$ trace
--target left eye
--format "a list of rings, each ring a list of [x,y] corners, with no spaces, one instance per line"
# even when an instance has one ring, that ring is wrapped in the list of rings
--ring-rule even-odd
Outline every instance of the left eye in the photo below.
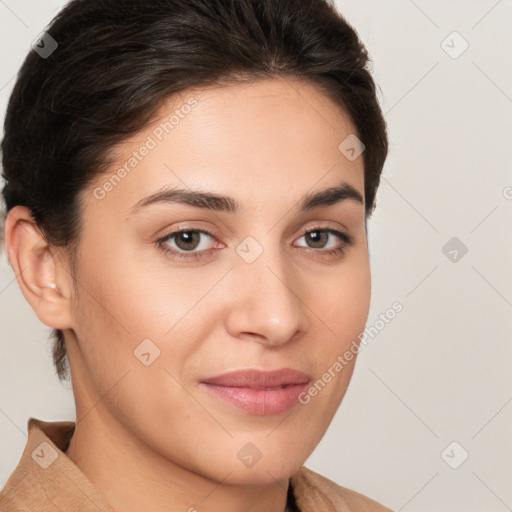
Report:
[[[187,229],[173,232],[157,240],[157,244],[165,253],[169,253],[172,257],[181,258],[200,258],[203,252],[208,252],[208,248],[201,247],[201,235],[204,235],[212,240],[215,240],[214,236],[210,233],[204,230],[196,229]],[[301,238],[307,237],[313,245],[305,246],[310,249],[321,249],[313,252],[324,253],[328,255],[340,254],[344,252],[345,248],[352,243],[352,237],[346,233],[334,229],[326,228],[316,228],[305,231]],[[341,242],[333,247],[325,247],[328,239],[333,235]],[[168,240],[172,240],[176,246],[176,248],[171,247]]]
[[[313,244],[318,244],[322,246],[321,249],[330,249],[325,247],[324,246],[325,242],[332,235],[333,235],[342,241],[341,247],[343,247],[351,242],[351,238],[347,234],[334,229],[326,228],[314,228],[316,229],[311,229],[305,232],[300,238],[309,237],[309,240],[313,242]],[[315,246],[309,247],[314,249],[319,247]]]

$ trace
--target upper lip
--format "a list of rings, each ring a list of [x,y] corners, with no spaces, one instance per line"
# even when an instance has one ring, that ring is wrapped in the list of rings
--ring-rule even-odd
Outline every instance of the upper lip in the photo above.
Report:
[[[270,371],[264,371],[256,369],[238,370],[229,372],[216,376],[202,380],[203,383],[225,386],[234,387],[263,388],[262,389],[278,387],[288,385],[295,385],[308,383],[311,379],[309,375],[303,372],[289,368]]]

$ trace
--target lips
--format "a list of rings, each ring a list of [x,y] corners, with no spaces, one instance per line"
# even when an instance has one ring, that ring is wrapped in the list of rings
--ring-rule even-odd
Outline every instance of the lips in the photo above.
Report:
[[[304,384],[308,383],[311,379],[309,375],[300,371],[288,368],[271,371],[265,371],[253,369],[235,371],[204,379],[200,382],[219,386],[232,387],[241,387],[253,389],[278,389],[287,386]]]
[[[287,368],[274,371],[248,370],[235,371],[205,379],[198,384],[209,395],[236,408],[255,415],[271,415],[281,413],[297,405],[299,395],[304,392],[311,380],[310,376],[297,370]]]

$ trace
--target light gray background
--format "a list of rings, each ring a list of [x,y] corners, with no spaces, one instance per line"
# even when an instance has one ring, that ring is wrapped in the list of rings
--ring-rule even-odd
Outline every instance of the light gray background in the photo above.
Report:
[[[372,303],[367,325],[371,325],[397,300],[404,309],[362,349],[347,396],[322,441],[305,465],[344,486],[355,489],[398,511],[500,512],[512,509],[512,375],[512,319],[512,172],[512,1],[497,0],[351,0],[338,3],[340,10],[357,29],[370,52],[391,139],[390,154],[383,173],[376,212],[369,224],[372,273]],[[40,323],[22,295],[3,252],[0,270],[1,352],[0,371],[0,487],[14,469],[26,442],[26,423],[29,415],[48,420],[75,419],[70,385],[63,387],[55,376],[50,358],[49,329]],[[2,116],[18,69],[31,43],[65,2],[55,0],[0,0],[0,109]],[[446,53],[441,43],[455,30],[469,43],[469,48],[456,59]],[[454,263],[441,250],[455,236],[469,249]],[[444,458],[455,464],[465,449],[470,457],[457,469],[452,469],[440,455],[453,440],[460,444]],[[462,43],[450,35],[445,44],[457,51]]]

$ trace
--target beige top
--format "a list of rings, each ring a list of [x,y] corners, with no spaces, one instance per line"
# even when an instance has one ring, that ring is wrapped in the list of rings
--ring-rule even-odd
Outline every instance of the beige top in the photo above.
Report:
[[[62,421],[48,422],[31,417],[28,421],[28,440],[18,465],[10,476],[0,495],[0,512],[51,512],[55,511],[76,512],[115,512],[106,499],[78,467],[65,453],[74,431],[75,423],[70,421]],[[301,512],[394,512],[375,501],[352,490],[340,486],[328,479],[302,466],[290,479],[290,485],[297,508]]]

